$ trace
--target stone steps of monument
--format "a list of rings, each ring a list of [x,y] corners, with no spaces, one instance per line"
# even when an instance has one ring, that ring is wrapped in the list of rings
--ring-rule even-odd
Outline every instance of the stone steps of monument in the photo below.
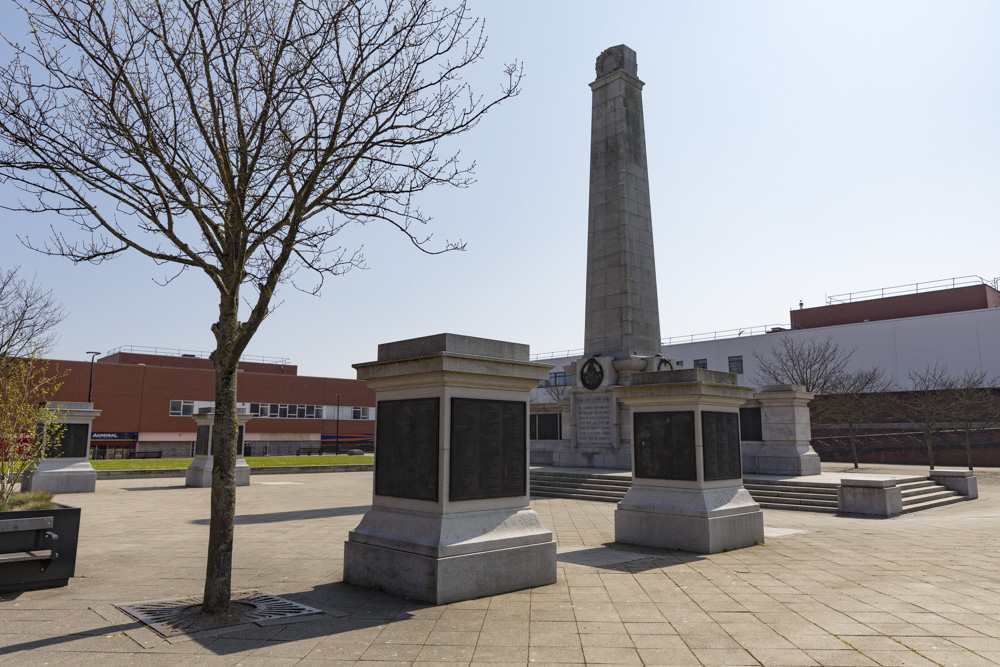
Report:
[[[907,514],[945,506],[964,501],[965,497],[941,485],[936,484],[931,480],[916,482],[909,482],[897,485],[901,488],[902,502],[902,513]]]
[[[744,481],[744,486],[754,500],[764,509],[771,509],[836,513],[838,508],[837,493],[837,484],[782,480],[748,479]]]
[[[547,473],[531,472],[531,495],[535,496],[611,502],[619,502],[631,486],[631,479],[627,477],[606,475],[593,475],[573,473]]]

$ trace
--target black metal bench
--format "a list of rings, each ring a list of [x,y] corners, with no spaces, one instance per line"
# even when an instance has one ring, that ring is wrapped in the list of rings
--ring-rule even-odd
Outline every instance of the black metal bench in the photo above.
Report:
[[[311,454],[322,455],[322,446],[305,446],[303,447],[299,447],[297,453],[299,456],[306,455],[313,455]]]
[[[163,453],[161,449],[161,451],[149,451],[135,452],[134,457],[136,459],[158,459],[162,458]]]
[[[32,546],[29,550],[0,553],[0,564],[30,561],[41,561],[41,570],[45,570],[48,565],[58,557],[57,546],[58,537],[52,530],[55,517],[47,516],[0,520],[0,534],[9,533],[24,533],[33,532]]]

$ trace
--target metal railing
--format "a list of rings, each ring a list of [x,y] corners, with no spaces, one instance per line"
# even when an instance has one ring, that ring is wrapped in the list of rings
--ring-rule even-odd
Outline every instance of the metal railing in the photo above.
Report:
[[[976,275],[972,275],[880,288],[850,293],[827,296],[827,305],[835,305],[882,298],[950,289],[979,285],[986,285],[995,289],[1000,289],[1000,278],[995,278],[991,281]]]
[[[200,350],[181,349],[144,346],[124,345],[106,352],[105,356],[110,356],[118,353],[135,354],[140,354],[188,358],[209,359],[211,353]],[[243,355],[240,361],[251,363],[259,363],[279,365],[290,365],[290,359],[285,357],[273,357],[253,355]]]
[[[789,331],[793,328],[791,324],[784,323],[782,324],[769,324],[719,331],[670,337],[661,339],[661,345],[668,345],[724,339]],[[569,357],[581,357],[584,352],[584,348],[578,348],[549,352],[538,353],[531,355],[531,360],[536,361]]]

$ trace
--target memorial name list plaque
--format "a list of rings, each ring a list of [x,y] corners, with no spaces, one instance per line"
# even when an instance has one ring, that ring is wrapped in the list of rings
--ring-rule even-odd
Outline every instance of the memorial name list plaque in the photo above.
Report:
[[[635,477],[667,480],[697,480],[695,449],[694,411],[677,411],[675,412],[639,412],[634,414],[634,432],[633,443],[635,462]]]
[[[736,479],[742,478],[742,473],[740,447],[739,414],[735,412],[702,411],[702,417],[704,480],[709,481]]]
[[[377,402],[376,424],[375,495],[434,501],[438,501],[438,467],[440,398],[433,398],[381,401]]]
[[[526,492],[527,416],[527,402],[456,398],[452,398],[451,413],[451,436],[449,500],[453,501],[524,496]]]
[[[578,394],[574,396],[575,410],[575,435],[577,447],[607,447],[613,440],[613,430],[612,409],[614,397],[610,391],[596,394]]]

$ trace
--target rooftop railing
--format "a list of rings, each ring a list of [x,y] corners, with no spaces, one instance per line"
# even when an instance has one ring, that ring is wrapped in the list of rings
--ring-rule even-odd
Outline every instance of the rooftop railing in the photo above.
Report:
[[[980,285],[988,285],[997,291],[1000,278],[995,278],[991,281],[976,275],[972,275],[881,288],[835,295],[827,296],[827,305],[835,305],[905,295]]]
[[[211,353],[200,350],[181,349],[144,346],[124,345],[107,352],[105,356],[111,356],[118,353],[137,354],[186,358],[209,359]],[[242,355],[241,361],[249,363],[259,363],[277,365],[290,365],[290,359],[283,357],[274,357],[251,355]]]

